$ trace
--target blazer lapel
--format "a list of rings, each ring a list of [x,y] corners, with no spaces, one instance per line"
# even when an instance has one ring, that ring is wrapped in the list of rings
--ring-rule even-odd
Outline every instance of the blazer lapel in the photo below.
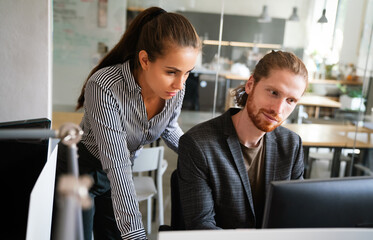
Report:
[[[245,190],[247,198],[248,198],[253,218],[255,221],[255,214],[250,184],[248,174],[245,167],[241,148],[238,137],[235,130],[233,123],[231,119],[231,114],[226,114],[225,117],[225,122],[224,126],[226,126],[225,131],[226,136],[227,134],[227,143],[233,157],[233,160],[235,164]]]
[[[276,167],[278,156],[278,150],[275,135],[271,132],[265,134],[265,179],[266,193],[269,187],[270,183],[270,182],[276,179]]]
[[[245,167],[242,153],[240,145],[237,137],[231,136],[229,136],[227,140],[228,145],[230,149],[232,156],[243,185],[246,193],[246,195],[249,201],[252,214],[255,220],[255,215],[252,196],[250,183],[249,180],[248,174]]]

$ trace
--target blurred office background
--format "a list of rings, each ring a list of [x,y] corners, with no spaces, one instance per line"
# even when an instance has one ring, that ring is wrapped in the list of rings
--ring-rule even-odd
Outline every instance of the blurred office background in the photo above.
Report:
[[[230,107],[235,107],[230,91],[247,80],[259,59],[270,50],[291,51],[303,60],[309,72],[309,86],[303,99],[285,125],[299,134],[303,139],[306,154],[305,177],[310,178],[320,178],[371,175],[373,170],[373,129],[373,45],[373,0],[227,0],[87,0],[15,1],[5,0],[0,3],[0,17],[2,21],[0,31],[2,78],[0,109],[1,113],[0,122],[44,116],[52,119],[52,125],[57,128],[57,119],[53,119],[54,113],[64,116],[59,121],[72,121],[69,114],[74,112],[76,101],[86,76],[102,57],[117,43],[131,20],[142,10],[151,6],[158,6],[184,15],[193,23],[203,43],[202,53],[186,84],[186,94],[179,122],[184,131],[198,123],[216,117]],[[165,158],[169,164],[163,178],[165,201],[165,223],[169,224],[170,212],[169,178],[177,163],[177,155],[166,147]],[[151,238],[155,240],[157,225],[155,221]]]

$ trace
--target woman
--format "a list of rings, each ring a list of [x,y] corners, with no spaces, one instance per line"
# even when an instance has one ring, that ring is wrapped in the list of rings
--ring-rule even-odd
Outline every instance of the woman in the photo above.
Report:
[[[93,230],[95,239],[146,239],[133,182],[131,169],[132,163],[143,146],[152,142],[161,137],[172,150],[177,151],[179,138],[183,133],[177,122],[181,109],[184,93],[184,85],[189,74],[193,69],[198,55],[201,49],[201,44],[194,28],[186,18],[176,13],[169,13],[160,8],[152,7],[141,12],[132,22],[117,45],[111,50],[91,72],[84,85],[78,101],[77,109],[84,108],[84,116],[81,123],[84,134],[78,146],[80,174],[90,174],[94,180],[94,186],[89,190],[94,202],[93,209],[83,213],[84,230],[85,238],[90,240]],[[58,174],[66,171],[65,149],[59,152]]]

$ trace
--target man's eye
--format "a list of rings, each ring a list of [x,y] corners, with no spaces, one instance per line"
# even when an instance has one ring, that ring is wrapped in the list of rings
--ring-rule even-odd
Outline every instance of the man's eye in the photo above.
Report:
[[[276,91],[270,90],[270,94],[277,96],[278,94]]]

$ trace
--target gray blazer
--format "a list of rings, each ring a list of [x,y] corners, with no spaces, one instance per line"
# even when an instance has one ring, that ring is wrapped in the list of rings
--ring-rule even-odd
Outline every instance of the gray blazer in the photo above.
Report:
[[[248,174],[245,168],[241,147],[231,117],[240,109],[231,109],[220,116],[195,126],[183,135],[180,139],[179,146],[178,169],[180,197],[186,229],[216,229],[255,228],[257,219],[255,213]],[[271,181],[279,180],[302,179],[304,170],[302,141],[300,137],[292,131],[280,126],[273,131],[265,134],[265,180],[266,192]]]

